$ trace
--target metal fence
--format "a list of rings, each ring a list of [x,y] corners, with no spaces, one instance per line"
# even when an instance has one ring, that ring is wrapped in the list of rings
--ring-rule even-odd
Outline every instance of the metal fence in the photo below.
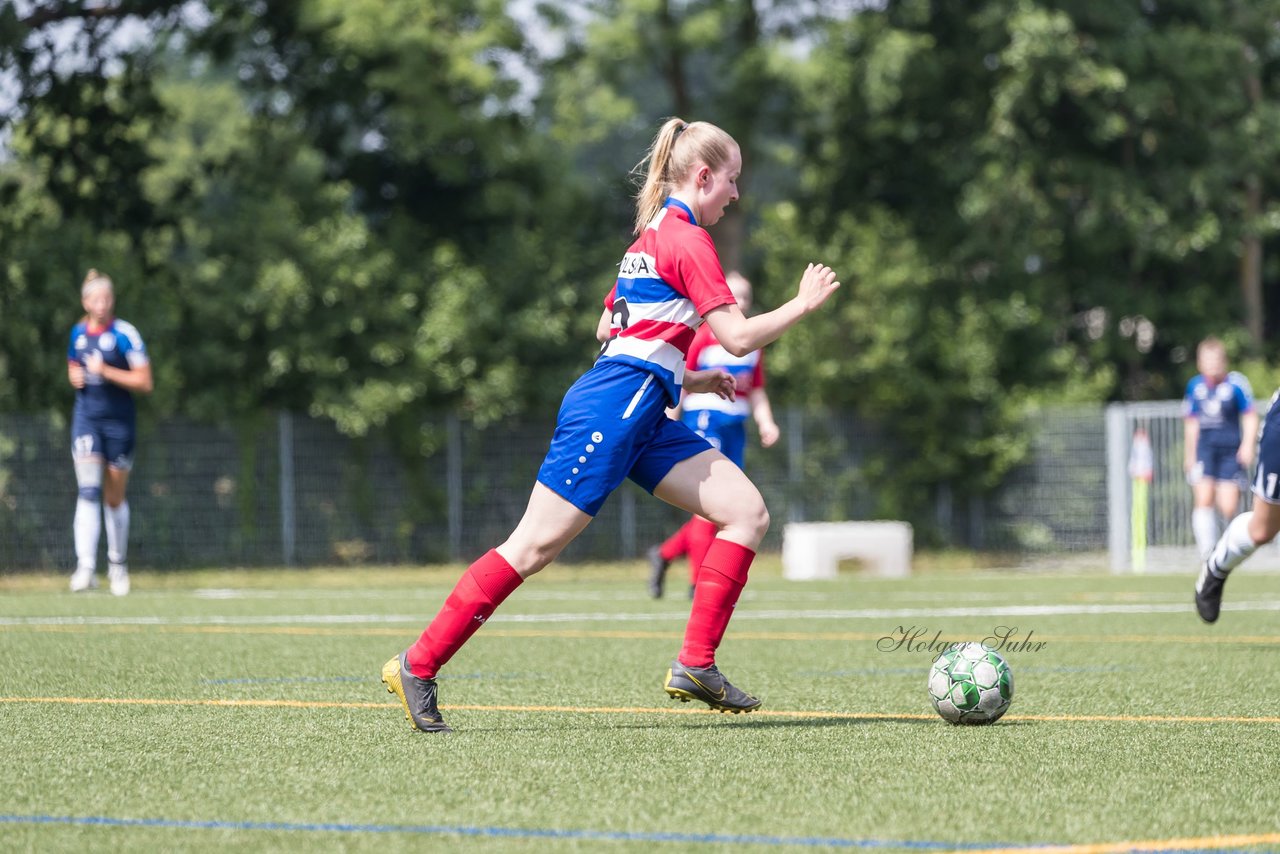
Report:
[[[345,437],[326,422],[284,413],[233,427],[176,420],[142,425],[129,493],[133,515],[129,562],[135,567],[246,566],[412,563],[470,559],[504,539],[520,517],[550,436],[553,423],[499,424],[481,431],[446,415],[429,428],[437,438],[431,453],[398,451],[386,436]],[[975,497],[960,485],[940,486],[920,496],[916,541],[1043,556],[1104,552],[1108,544],[1106,425],[1102,406],[1048,409],[1033,418],[1031,457],[992,494]],[[792,410],[782,413],[783,439],[772,449],[749,448],[746,468],[765,495],[775,521],[763,548],[779,549],[784,522],[875,518],[879,478],[893,476],[882,455],[892,446],[886,433],[851,414]],[[56,416],[0,416],[0,571],[70,568],[74,561],[70,528],[76,493],[66,421]],[[563,560],[632,558],[660,540],[683,520],[681,514],[628,483],[612,496],[596,520],[566,552]]]
[[[1192,494],[1183,469],[1185,443],[1181,401],[1154,401],[1150,402],[1110,404],[1106,412],[1106,437],[1108,464],[1109,562],[1115,572],[1188,570],[1195,568],[1199,561],[1191,528]],[[1129,469],[1135,434],[1140,429],[1149,443],[1152,480],[1147,490],[1145,511],[1135,517],[1132,513],[1135,497],[1134,482]],[[1250,560],[1250,570],[1280,570],[1280,543],[1262,548]],[[1251,507],[1253,499],[1250,489],[1242,489],[1241,510]],[[1140,530],[1134,530],[1135,518],[1139,520]],[[1135,540],[1142,544],[1136,551]]]

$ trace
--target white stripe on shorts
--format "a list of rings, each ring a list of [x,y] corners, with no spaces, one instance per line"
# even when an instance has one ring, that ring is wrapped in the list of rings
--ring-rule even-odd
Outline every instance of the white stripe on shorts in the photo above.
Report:
[[[632,414],[635,408],[646,390],[653,381],[654,375],[649,372],[638,391],[636,392],[622,416],[622,420],[627,420]]]

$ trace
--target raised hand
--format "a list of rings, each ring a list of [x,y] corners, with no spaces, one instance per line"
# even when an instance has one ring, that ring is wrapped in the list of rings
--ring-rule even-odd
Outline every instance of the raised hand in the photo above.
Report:
[[[822,306],[841,284],[836,278],[836,274],[831,268],[821,264],[810,263],[807,267],[799,284],[797,296],[802,302],[806,312],[811,312]]]

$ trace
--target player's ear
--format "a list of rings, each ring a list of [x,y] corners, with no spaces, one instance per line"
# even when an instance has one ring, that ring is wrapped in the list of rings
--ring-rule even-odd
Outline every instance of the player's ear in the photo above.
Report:
[[[696,174],[696,178],[698,186],[705,186],[709,183],[711,176],[711,168],[705,164],[699,166]]]

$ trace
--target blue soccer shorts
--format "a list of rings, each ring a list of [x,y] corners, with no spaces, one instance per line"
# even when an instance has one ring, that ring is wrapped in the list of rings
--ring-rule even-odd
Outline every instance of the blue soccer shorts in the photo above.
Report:
[[[1238,447],[1217,446],[1198,443],[1196,451],[1196,464],[1192,477],[1193,481],[1203,478],[1210,478],[1218,481],[1235,482],[1242,486],[1247,482],[1247,474],[1237,458]]]
[[[551,445],[536,480],[590,516],[595,516],[613,491],[628,477],[650,493],[677,463],[709,450],[712,446],[682,423],[669,419],[664,412],[669,404],[657,379],[651,373],[629,364],[606,360],[585,373],[567,392],[560,409]]]
[[[95,456],[101,457],[109,468],[128,472],[132,467],[136,438],[136,426],[132,422],[113,419],[91,419],[74,412],[71,427],[71,447],[73,459]]]
[[[1264,422],[1258,448],[1256,472],[1252,489],[1257,497],[1270,503],[1280,504],[1280,404],[1273,398],[1272,406],[1268,411]]]

